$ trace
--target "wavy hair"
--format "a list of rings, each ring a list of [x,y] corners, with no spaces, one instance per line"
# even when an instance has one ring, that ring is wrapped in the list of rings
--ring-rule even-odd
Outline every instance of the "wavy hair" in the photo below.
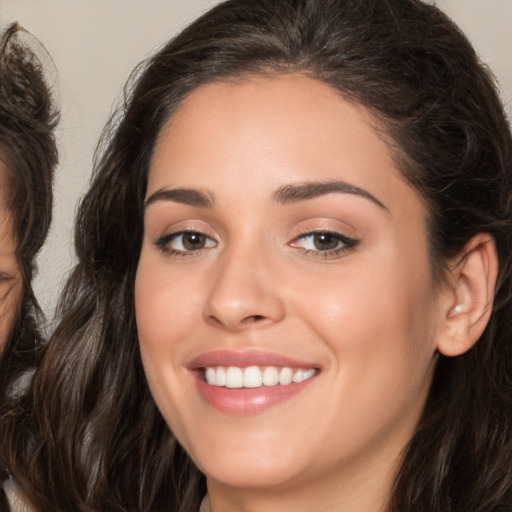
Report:
[[[32,280],[36,271],[35,259],[45,240],[49,230],[52,214],[52,187],[54,170],[57,164],[57,151],[54,130],[59,118],[52,91],[46,79],[44,66],[48,56],[43,46],[14,22],[0,35],[0,158],[4,164],[6,174],[4,195],[7,214],[12,220],[15,254],[21,277],[22,289],[14,325],[0,355],[0,479],[5,478],[10,440],[8,428],[13,410],[19,405],[15,385],[21,377],[37,365],[40,354],[41,335],[39,327],[43,317],[32,287]]]
[[[428,232],[432,272],[442,280],[448,259],[459,253],[475,233],[489,232],[496,241],[500,267],[493,312],[483,336],[469,352],[453,359],[439,356],[431,390],[421,421],[405,452],[387,508],[389,512],[495,512],[509,510],[512,502],[512,281],[512,137],[494,79],[461,31],[437,7],[415,0],[227,0],[200,17],[137,69],[126,88],[125,101],[106,129],[97,154],[91,186],[80,204],[74,232],[78,262],[68,282],[60,304],[60,322],[33,381],[33,442],[17,453],[24,464],[24,480],[43,511],[150,511],[197,512],[206,481],[172,435],[153,402],[141,366],[134,312],[134,280],[143,234],[143,203],[152,153],[162,127],[189,93],[202,84],[249,75],[268,75],[299,72],[328,84],[350,101],[365,106],[379,123],[404,178],[421,194],[428,208]]]

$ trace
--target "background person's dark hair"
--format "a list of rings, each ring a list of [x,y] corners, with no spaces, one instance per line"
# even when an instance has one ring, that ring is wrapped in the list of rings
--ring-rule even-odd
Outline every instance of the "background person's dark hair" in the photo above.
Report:
[[[103,145],[97,157],[92,184],[79,208],[75,236],[78,261],[59,306],[62,319],[34,380],[34,450],[21,447],[17,457],[25,459],[25,481],[44,510],[167,510],[196,512],[205,489],[204,479],[171,435],[149,393],[139,355],[134,310],[134,280],[143,234],[143,203],[152,151],[162,127],[191,90],[214,80],[243,80],[245,76],[298,72],[326,82],[346,98],[367,107],[385,138],[406,180],[420,192],[429,210],[428,224],[432,270],[440,282],[445,274],[447,259],[459,254],[474,234],[487,231],[495,238],[500,261],[496,300],[489,325],[478,343],[465,355],[451,359],[439,355],[435,377],[424,414],[395,481],[389,511],[488,512],[511,509],[512,497],[512,304],[512,143],[510,131],[492,76],[479,61],[470,44],[450,20],[435,7],[416,0],[232,0],[218,5],[182,32],[140,68],[127,87],[125,103],[104,134]]]
[[[32,288],[32,279],[36,270],[35,259],[47,236],[52,214],[52,187],[54,170],[57,163],[57,149],[53,131],[58,119],[51,91],[45,77],[44,64],[48,57],[41,45],[31,36],[16,24],[12,24],[0,36],[0,158],[7,174],[4,178],[5,188],[2,195],[8,215],[11,219],[17,259],[22,283],[22,290],[14,325],[6,342],[0,351],[0,478],[5,477],[5,463],[4,456],[8,450],[8,437],[3,428],[9,420],[8,416],[17,399],[14,387],[19,378],[37,363],[41,337],[38,326],[42,318],[40,309]]]

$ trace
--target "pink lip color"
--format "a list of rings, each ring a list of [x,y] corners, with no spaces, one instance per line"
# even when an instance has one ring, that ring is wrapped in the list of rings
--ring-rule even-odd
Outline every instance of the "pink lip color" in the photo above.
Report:
[[[259,413],[292,397],[304,389],[315,377],[299,383],[294,383],[287,385],[278,385],[269,387],[230,389],[213,385],[209,385],[200,378],[196,371],[196,383],[199,393],[206,402],[217,409],[228,414],[241,415],[249,415]]]
[[[272,366],[310,369],[316,367],[310,363],[305,363],[275,354],[256,351],[239,352],[223,351],[217,351],[198,356],[188,365],[194,376],[198,391],[203,399],[211,406],[225,413],[236,415],[249,415],[258,413],[287,400],[299,393],[313,381],[315,377],[298,383],[255,388],[245,388],[231,389],[207,384],[202,378],[202,369],[206,367],[221,366],[236,366],[240,367],[257,366]]]
[[[192,360],[188,365],[189,369],[194,369],[218,366],[236,366],[240,367],[257,366],[272,366],[298,368],[308,369],[317,367],[313,364],[296,360],[277,354],[269,352],[264,352],[252,350],[241,352],[222,350],[216,351],[202,354]]]

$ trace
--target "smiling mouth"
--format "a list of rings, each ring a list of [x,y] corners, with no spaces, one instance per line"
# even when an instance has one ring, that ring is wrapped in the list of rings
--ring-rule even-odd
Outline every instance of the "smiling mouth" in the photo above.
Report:
[[[242,367],[232,366],[227,367],[221,366],[203,368],[203,376],[206,383],[212,386],[223,387],[231,389],[254,388],[278,386],[286,386],[295,383],[299,383],[312,378],[319,372],[314,368],[297,368],[270,366],[261,367],[257,366]]]

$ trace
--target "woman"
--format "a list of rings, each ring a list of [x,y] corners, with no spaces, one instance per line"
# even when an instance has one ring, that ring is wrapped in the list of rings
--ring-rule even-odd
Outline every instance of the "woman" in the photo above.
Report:
[[[511,312],[512,146],[510,131],[493,80],[464,36],[437,8],[416,0],[233,0],[218,5],[179,34],[138,70],[127,90],[126,104],[107,130],[90,189],[80,205],[76,229],[77,264],[61,302],[62,319],[33,381],[36,451],[25,450],[27,474],[42,510],[227,511],[307,510],[485,512],[511,509]]]
[[[27,417],[20,394],[24,379],[38,362],[41,337],[38,325],[42,315],[31,285],[36,268],[35,259],[45,240],[51,222],[53,173],[57,162],[57,150],[53,131],[58,118],[50,90],[44,77],[41,59],[41,47],[19,26],[12,24],[2,34],[0,44],[0,208],[1,215],[0,232],[0,316],[0,435],[1,481],[8,477],[8,464],[10,445],[25,437],[25,431],[8,432],[10,414],[18,407],[20,417]],[[15,510],[25,510],[12,481],[8,480],[0,491],[0,510],[8,510],[7,497]]]

